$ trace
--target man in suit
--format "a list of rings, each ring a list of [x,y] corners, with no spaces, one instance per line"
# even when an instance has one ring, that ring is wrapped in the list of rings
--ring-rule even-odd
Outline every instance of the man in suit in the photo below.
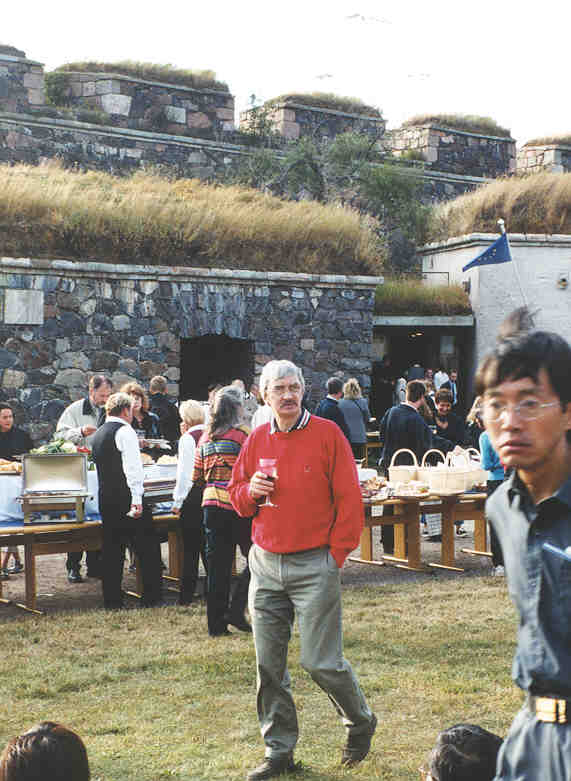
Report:
[[[440,388],[449,390],[452,394],[452,411],[457,412],[459,408],[458,378],[458,374],[456,370],[451,370],[448,381],[443,382]]]
[[[331,420],[339,426],[350,442],[350,437],[349,430],[342,412],[339,408],[338,401],[343,397],[343,383],[338,377],[332,377],[327,380],[326,386],[328,395],[319,402],[315,410],[314,414],[319,417]]]
[[[108,399],[106,405],[107,420],[92,437],[92,453],[97,469],[99,488],[99,508],[103,524],[103,544],[102,577],[104,606],[110,609],[123,608],[123,594],[121,588],[125,546],[129,544],[135,549],[142,570],[143,588],[142,603],[146,606],[152,606],[160,602],[162,585],[160,547],[158,538],[154,532],[150,508],[143,504],[143,468],[137,435],[131,424],[133,417],[133,398],[125,393],[114,393]]]

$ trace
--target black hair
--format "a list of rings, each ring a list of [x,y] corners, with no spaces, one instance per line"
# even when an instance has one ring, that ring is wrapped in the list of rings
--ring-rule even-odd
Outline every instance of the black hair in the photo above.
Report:
[[[501,737],[477,725],[467,724],[458,724],[440,732],[430,758],[429,771],[434,781],[492,781],[496,774],[497,755],[503,741]]]
[[[343,390],[343,384],[342,380],[337,377],[332,377],[327,380],[326,386],[328,394],[337,394]]]
[[[416,402],[423,398],[426,393],[426,387],[423,381],[419,380],[412,380],[407,383],[406,388],[406,400],[412,403]]]
[[[563,407],[571,400],[571,384],[569,380],[571,373],[571,347],[565,339],[557,334],[544,331],[535,331],[531,332],[521,332],[500,341],[492,352],[484,360],[476,373],[476,388],[479,395],[507,380],[516,380],[528,377],[537,382],[540,371],[545,369],[553,389]]]

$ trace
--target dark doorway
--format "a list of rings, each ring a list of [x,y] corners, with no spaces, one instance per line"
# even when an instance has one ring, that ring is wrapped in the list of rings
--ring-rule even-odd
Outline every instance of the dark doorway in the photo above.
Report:
[[[248,388],[253,380],[254,372],[254,358],[252,341],[230,338],[225,335],[210,334],[205,336],[181,340],[181,369],[180,400],[193,399],[204,401],[208,399],[208,387],[215,383],[228,384],[234,379],[241,378]]]
[[[421,367],[432,366],[433,360],[431,360],[432,346],[432,340],[423,328],[394,328],[391,333],[390,352],[391,363],[395,370],[395,376],[401,376],[415,363],[419,363]]]

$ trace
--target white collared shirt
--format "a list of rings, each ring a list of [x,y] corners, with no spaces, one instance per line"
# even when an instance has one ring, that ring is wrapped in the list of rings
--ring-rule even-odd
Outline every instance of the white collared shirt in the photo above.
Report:
[[[192,478],[196,448],[195,440],[191,432],[204,429],[204,425],[200,424],[190,428],[183,434],[179,440],[178,451],[178,461],[175,487],[173,491],[173,509],[179,509],[188,495],[193,485]]]
[[[130,424],[121,418],[113,416],[108,416],[105,421],[123,424],[117,431],[115,435],[115,445],[121,454],[123,471],[125,475],[126,481],[131,493],[132,501],[133,506],[142,504],[143,492],[144,472],[137,434]]]

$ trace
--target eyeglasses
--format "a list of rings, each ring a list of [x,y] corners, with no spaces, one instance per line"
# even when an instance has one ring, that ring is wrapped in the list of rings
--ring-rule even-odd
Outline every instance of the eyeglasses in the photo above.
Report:
[[[269,389],[270,393],[275,396],[282,396],[288,393],[295,395],[301,393],[302,389],[301,385],[298,383],[288,385],[277,385]]]
[[[523,420],[529,421],[537,419],[543,414],[543,410],[550,407],[558,406],[561,403],[557,401],[546,403],[542,403],[535,399],[527,399],[516,404],[511,407],[512,411],[516,414]],[[484,401],[483,409],[484,419],[488,422],[497,422],[508,409],[508,405],[504,402],[493,399]]]

